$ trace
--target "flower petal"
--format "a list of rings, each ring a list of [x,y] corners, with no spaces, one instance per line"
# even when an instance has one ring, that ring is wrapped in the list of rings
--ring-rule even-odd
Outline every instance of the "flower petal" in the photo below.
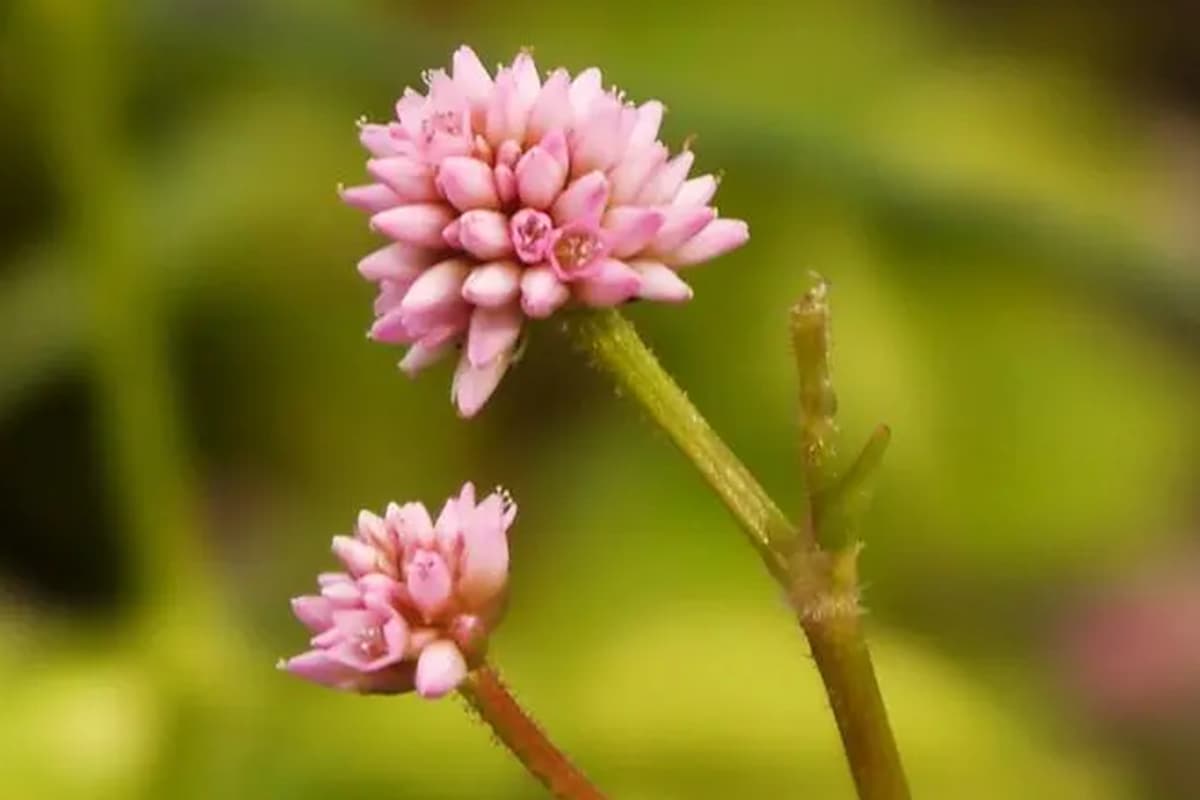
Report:
[[[547,149],[535,145],[521,157],[516,166],[515,173],[518,195],[523,206],[539,210],[549,208],[565,184],[567,172],[560,162]]]
[[[472,270],[463,285],[461,292],[464,299],[477,306],[496,307],[508,304],[518,296],[520,289],[521,268],[513,261],[496,261],[479,265]]]
[[[572,181],[553,204],[550,214],[560,227],[573,222],[580,222],[597,225],[609,198],[609,187],[607,179],[603,172],[592,171]]]
[[[508,218],[501,212],[491,210],[477,209],[465,213],[460,217],[458,233],[462,248],[481,260],[493,260],[503,258],[513,253],[513,248],[508,229]]]
[[[531,110],[525,138],[530,142],[537,142],[550,131],[557,128],[566,128],[571,124],[573,112],[569,97],[569,90],[571,81],[569,73],[563,69],[556,69],[544,83]]]
[[[575,284],[574,294],[583,304],[594,307],[607,307],[617,305],[630,299],[637,295],[641,285],[641,276],[623,261],[605,257],[600,264],[594,274]]]
[[[408,205],[401,205],[380,212],[371,217],[370,223],[372,228],[398,241],[425,248],[439,249],[445,246],[441,231],[455,218],[452,210],[443,203],[420,203]]]
[[[372,214],[397,206],[403,202],[402,198],[390,188],[380,183],[373,183],[364,185],[348,187],[339,186],[338,190],[341,200],[351,206]]]
[[[390,280],[398,284],[409,285],[424,269],[437,261],[437,253],[432,250],[400,242],[396,242],[372,252],[358,262],[357,269],[362,277],[371,281]]]
[[[630,261],[630,265],[641,277],[641,283],[637,297],[653,301],[673,303],[686,302],[694,296],[691,287],[672,270],[660,262],[649,260]]]
[[[320,633],[332,626],[333,622],[332,617],[333,606],[328,598],[315,595],[306,595],[291,599],[292,611],[299,620],[314,633]]]
[[[437,640],[423,649],[418,659],[415,680],[416,690],[423,697],[430,699],[439,698],[454,690],[466,676],[466,665],[464,657],[455,644],[448,640]]]
[[[281,668],[300,678],[336,689],[351,689],[357,674],[355,670],[328,657],[322,650],[311,650],[280,663]]]
[[[620,206],[608,209],[603,218],[602,226],[606,232],[611,254],[617,258],[624,258],[637,254],[649,245],[667,220],[667,215],[659,209],[636,206]]]
[[[744,221],[733,219],[716,219],[711,222],[699,233],[679,248],[663,257],[665,263],[673,267],[683,267],[707,261],[743,245],[749,238],[748,226]]]
[[[666,218],[664,223],[651,244],[649,249],[655,253],[669,252],[679,247],[701,231],[717,216],[716,209],[709,206],[665,206]]]
[[[404,565],[405,583],[412,603],[422,615],[426,622],[430,622],[448,606],[453,592],[453,583],[451,573],[441,554],[431,549],[422,549],[415,552]]]
[[[500,202],[491,167],[478,159],[466,156],[455,156],[443,160],[438,168],[436,182],[437,187],[443,196],[456,208],[463,211],[479,208],[499,208]]]
[[[670,203],[675,206],[700,206],[708,204],[715,194],[719,184],[719,180],[716,176],[709,174],[686,180],[680,187]]]
[[[463,353],[456,369],[451,388],[451,398],[463,418],[471,418],[480,411],[495,390],[509,365],[510,359],[505,354],[478,368],[471,364],[467,354]]]
[[[457,588],[458,594],[468,608],[485,612],[502,592],[507,582],[509,562],[509,555],[503,499],[493,492],[471,514],[464,527],[464,545]]]
[[[521,276],[521,303],[523,311],[531,318],[540,319],[549,316],[566,302],[570,295],[569,288],[558,279],[551,267],[544,265],[527,268]]]
[[[518,304],[513,303],[499,308],[478,307],[472,314],[468,335],[466,352],[471,365],[476,368],[483,367],[514,347],[519,337],[524,317]]]

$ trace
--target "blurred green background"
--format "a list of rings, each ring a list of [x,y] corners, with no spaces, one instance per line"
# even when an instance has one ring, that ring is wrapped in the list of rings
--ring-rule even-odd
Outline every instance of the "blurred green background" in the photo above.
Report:
[[[531,45],[542,68],[598,66],[633,98],[665,100],[669,145],[696,132],[699,169],[724,171],[721,211],[752,222],[750,245],[696,272],[690,306],[629,309],[667,366],[782,503],[796,501],[794,383],[785,331],[786,309],[815,267],[834,283],[837,382],[848,443],[887,420],[896,434],[866,533],[867,600],[877,663],[917,798],[1191,798],[1200,795],[1200,418],[1200,13],[1186,0],[1153,4],[832,0],[805,4],[440,2],[276,0],[6,0],[0,7],[0,610],[0,784],[4,798],[538,798],[539,790],[455,703],[339,696],[276,673],[275,660],[304,644],[286,603],[330,565],[328,538],[393,498],[439,503],[465,480],[509,486],[517,500],[511,609],[492,650],[518,695],[603,787],[619,798],[851,798],[852,790],[816,673],[784,604],[723,510],[682,459],[568,349],[553,323],[537,326],[528,354],[477,421],[460,423],[447,399],[449,365],[410,383],[393,366],[400,352],[366,342],[371,292],[352,267],[374,245],[360,214],[339,205],[333,187],[364,174],[353,120],[385,117],[402,89],[467,41],[491,64]]]

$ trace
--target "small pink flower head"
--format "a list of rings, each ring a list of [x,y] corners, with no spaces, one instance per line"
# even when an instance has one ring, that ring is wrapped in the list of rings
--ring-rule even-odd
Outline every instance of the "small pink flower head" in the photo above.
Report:
[[[422,503],[390,504],[383,517],[361,511],[354,535],[334,537],[333,549],[346,571],[319,575],[319,594],[297,597],[291,602],[295,614],[312,632],[309,651],[280,663],[280,667],[305,679],[339,689],[367,693],[400,693],[413,690],[430,699],[452,692],[484,654],[488,635],[502,615],[508,571],[507,531],[516,516],[516,506],[505,492],[495,491],[476,504],[474,486],[468,482],[459,495],[447,501],[435,523]]]
[[[512,362],[526,318],[546,318],[565,305],[611,306],[635,299],[677,303],[687,301],[693,292],[676,272],[743,245],[749,237],[745,222],[720,218],[710,203],[719,183],[712,174],[688,179],[694,156],[687,149],[672,158],[658,137],[664,106],[653,100],[636,107],[615,89],[604,91],[598,69],[588,69],[573,78],[561,68],[542,78],[526,52],[491,75],[468,46],[456,50],[450,72],[436,70],[426,74],[427,93],[407,90],[396,106],[396,120],[361,126],[361,141],[372,157],[366,166],[374,182],[342,190],[344,201],[369,213],[372,228],[393,241],[360,261],[359,272],[379,287],[371,338],[410,347],[399,366],[411,376],[461,345],[451,393],[460,414],[470,418],[483,407]]]

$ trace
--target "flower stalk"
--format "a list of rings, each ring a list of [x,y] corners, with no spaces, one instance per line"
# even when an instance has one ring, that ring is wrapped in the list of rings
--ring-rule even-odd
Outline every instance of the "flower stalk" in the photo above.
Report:
[[[459,687],[459,692],[469,705],[522,764],[553,796],[562,800],[603,800],[604,796],[546,736],[541,729],[518,704],[494,669],[486,664],[470,674]]]
[[[889,435],[886,428],[879,429],[853,467],[839,481],[833,467],[836,403],[829,372],[829,318],[826,286],[819,282],[792,312],[792,332],[800,374],[801,438],[805,483],[804,504],[794,525],[700,414],[623,316],[611,309],[583,312],[569,317],[565,327],[577,347],[644,410],[694,466],[731,511],[775,580],[787,591],[816,661],[841,737],[860,800],[906,800],[910,797],[899,756],[862,628],[857,567],[860,546],[853,534]]]

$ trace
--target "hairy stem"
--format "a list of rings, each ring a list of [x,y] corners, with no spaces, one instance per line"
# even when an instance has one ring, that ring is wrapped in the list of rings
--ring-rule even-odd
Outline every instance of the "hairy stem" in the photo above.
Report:
[[[523,710],[492,667],[485,665],[469,675],[460,687],[459,692],[478,715],[493,731],[499,739],[537,780],[543,784],[552,795],[561,800],[603,800],[604,796],[549,740],[541,729]]]
[[[576,345],[586,353],[595,367],[608,375],[641,406],[694,466],[733,514],[772,575],[782,582],[787,580],[787,553],[798,544],[798,531],[746,468],[716,433],[670,376],[666,373],[630,323],[618,311],[607,309],[580,313],[570,318],[566,325]]]
[[[857,545],[831,553],[818,547],[810,504],[801,510],[802,528],[794,526],[668,375],[628,321],[615,310],[597,310],[574,315],[567,324],[569,334],[598,370],[610,376],[622,390],[636,401],[691,462],[734,515],[771,574],[790,595],[816,660],[861,800],[908,800],[908,789],[860,623],[856,569]],[[824,417],[832,418],[832,389],[826,384],[808,398]],[[829,474],[825,446],[805,473],[826,479]],[[823,320],[818,341],[823,348],[827,339]],[[833,435],[832,419],[819,436]]]
[[[862,634],[859,613],[845,613],[819,619],[803,620],[802,624],[834,714],[859,797],[865,800],[904,800],[910,797],[904,773],[865,639]]]

